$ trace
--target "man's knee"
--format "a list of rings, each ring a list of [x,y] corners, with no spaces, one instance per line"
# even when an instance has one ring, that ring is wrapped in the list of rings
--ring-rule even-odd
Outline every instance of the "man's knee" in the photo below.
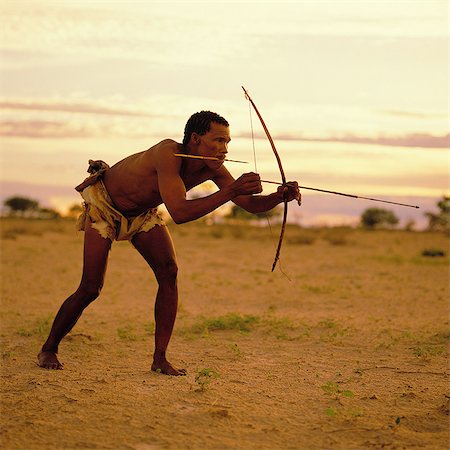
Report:
[[[78,293],[82,300],[82,301],[85,305],[86,306],[92,302],[99,297],[101,290],[103,286],[102,284],[92,284],[82,283],[78,289]]]
[[[162,264],[160,264],[154,268],[155,274],[158,282],[169,283],[175,283],[177,279],[178,270],[178,266],[175,260],[171,259]]]

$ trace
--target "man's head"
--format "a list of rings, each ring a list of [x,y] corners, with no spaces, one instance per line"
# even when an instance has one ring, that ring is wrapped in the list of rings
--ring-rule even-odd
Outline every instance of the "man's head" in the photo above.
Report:
[[[223,126],[229,127],[229,122],[221,116],[213,112],[209,111],[202,111],[194,114],[190,117],[186,124],[184,132],[183,145],[187,146],[186,145],[190,142],[192,134],[195,133],[200,136],[205,134],[210,130],[211,126],[211,122],[213,122]]]

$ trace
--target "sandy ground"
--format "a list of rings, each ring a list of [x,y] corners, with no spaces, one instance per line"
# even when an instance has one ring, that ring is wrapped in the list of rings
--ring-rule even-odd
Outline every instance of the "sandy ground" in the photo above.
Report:
[[[172,378],[149,371],[153,346],[153,301],[157,286],[144,261],[127,242],[113,244],[103,295],[89,307],[59,349],[65,370],[49,372],[36,366],[36,356],[60,304],[76,288],[80,276],[83,234],[74,232],[70,222],[2,222],[2,294],[1,317],[2,387],[1,446],[5,449],[252,449],[449,448],[449,387],[448,383],[449,289],[448,259],[420,256],[424,249],[436,248],[448,251],[448,240],[443,234],[349,230],[304,230],[288,227],[282,255],[283,268],[291,282],[281,272],[269,273],[275,246],[267,230],[256,228],[190,225],[171,227],[179,261],[180,308],[169,354],[172,363],[187,369],[189,376]]]

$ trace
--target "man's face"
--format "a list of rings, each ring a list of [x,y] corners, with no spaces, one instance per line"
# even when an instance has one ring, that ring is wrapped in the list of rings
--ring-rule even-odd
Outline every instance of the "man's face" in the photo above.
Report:
[[[198,142],[197,147],[199,155],[215,157],[222,160],[226,158],[228,144],[231,140],[229,131],[229,127],[213,122],[211,122],[209,131],[203,135],[199,135],[194,132],[192,137],[194,142]],[[217,165],[217,162],[211,160],[212,165]]]

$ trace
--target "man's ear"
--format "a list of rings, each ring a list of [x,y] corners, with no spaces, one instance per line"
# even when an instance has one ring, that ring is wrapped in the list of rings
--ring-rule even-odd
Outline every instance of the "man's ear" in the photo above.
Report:
[[[195,132],[194,131],[191,135],[191,140],[192,144],[197,145],[200,143],[200,135]]]

